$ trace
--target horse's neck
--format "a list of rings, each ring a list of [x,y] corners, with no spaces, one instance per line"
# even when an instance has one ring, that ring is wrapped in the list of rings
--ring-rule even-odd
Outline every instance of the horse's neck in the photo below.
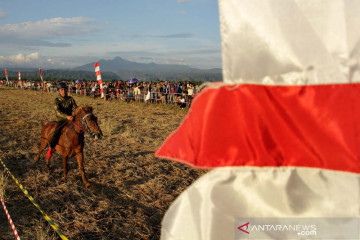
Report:
[[[82,118],[80,113],[75,116],[74,126],[75,130],[79,132],[83,129],[82,122]]]

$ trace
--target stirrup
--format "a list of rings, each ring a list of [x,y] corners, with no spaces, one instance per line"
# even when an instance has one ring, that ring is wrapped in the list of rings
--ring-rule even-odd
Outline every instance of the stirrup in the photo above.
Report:
[[[46,158],[49,159],[51,158],[52,154],[53,153],[55,149],[53,149],[49,147],[48,151],[46,155]]]

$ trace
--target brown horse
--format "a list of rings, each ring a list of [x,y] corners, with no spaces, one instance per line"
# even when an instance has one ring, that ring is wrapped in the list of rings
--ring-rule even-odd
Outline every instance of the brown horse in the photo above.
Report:
[[[62,154],[62,159],[64,171],[64,180],[66,180],[67,172],[67,160],[72,157],[76,156],[83,182],[86,187],[91,186],[86,177],[83,164],[84,133],[88,132],[91,135],[95,136],[95,139],[101,138],[102,134],[100,127],[98,126],[97,119],[92,112],[92,107],[88,106],[81,106],[76,109],[75,117],[73,121],[67,121],[64,126],[62,130],[61,136],[55,148],[55,150]],[[39,151],[35,159],[35,163],[38,161],[43,150],[48,146],[50,139],[53,133],[57,122],[47,122],[43,127],[41,133],[41,138]],[[50,163],[49,159],[46,159],[46,163],[48,167],[50,167]]]

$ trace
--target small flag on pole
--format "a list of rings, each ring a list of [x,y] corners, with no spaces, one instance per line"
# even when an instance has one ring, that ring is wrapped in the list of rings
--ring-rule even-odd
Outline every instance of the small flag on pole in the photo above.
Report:
[[[104,97],[103,88],[101,74],[99,64],[97,61],[94,66],[95,68],[96,75],[98,83],[98,84],[100,87],[101,98],[103,98]]]
[[[5,72],[6,82],[8,85],[8,76],[7,69],[5,67]]]
[[[43,81],[42,71],[41,68],[39,68],[39,72],[42,83]]]
[[[19,70],[18,75],[19,84],[17,85],[22,86],[23,86],[23,84],[21,80],[21,73]]]

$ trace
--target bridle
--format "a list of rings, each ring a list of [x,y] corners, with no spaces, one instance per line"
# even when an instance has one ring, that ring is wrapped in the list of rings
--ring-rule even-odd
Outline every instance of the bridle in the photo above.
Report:
[[[86,131],[90,134],[90,135],[94,135],[96,134],[92,132],[90,128],[89,128],[87,124],[86,119],[88,116],[94,115],[93,113],[90,113],[86,114],[84,117],[83,115],[82,122],[82,129],[85,133]],[[85,132],[85,127],[86,129],[86,130]]]
[[[88,125],[86,121],[86,118],[92,115],[94,115],[93,113],[89,113],[87,114],[82,116],[82,125],[81,127],[76,124],[74,121],[72,124],[79,127],[80,128],[81,128],[82,132],[78,133],[72,126],[72,128],[75,132],[76,134],[80,135],[81,133],[85,133],[87,132],[92,136],[96,135],[94,134],[96,133],[92,132]]]

